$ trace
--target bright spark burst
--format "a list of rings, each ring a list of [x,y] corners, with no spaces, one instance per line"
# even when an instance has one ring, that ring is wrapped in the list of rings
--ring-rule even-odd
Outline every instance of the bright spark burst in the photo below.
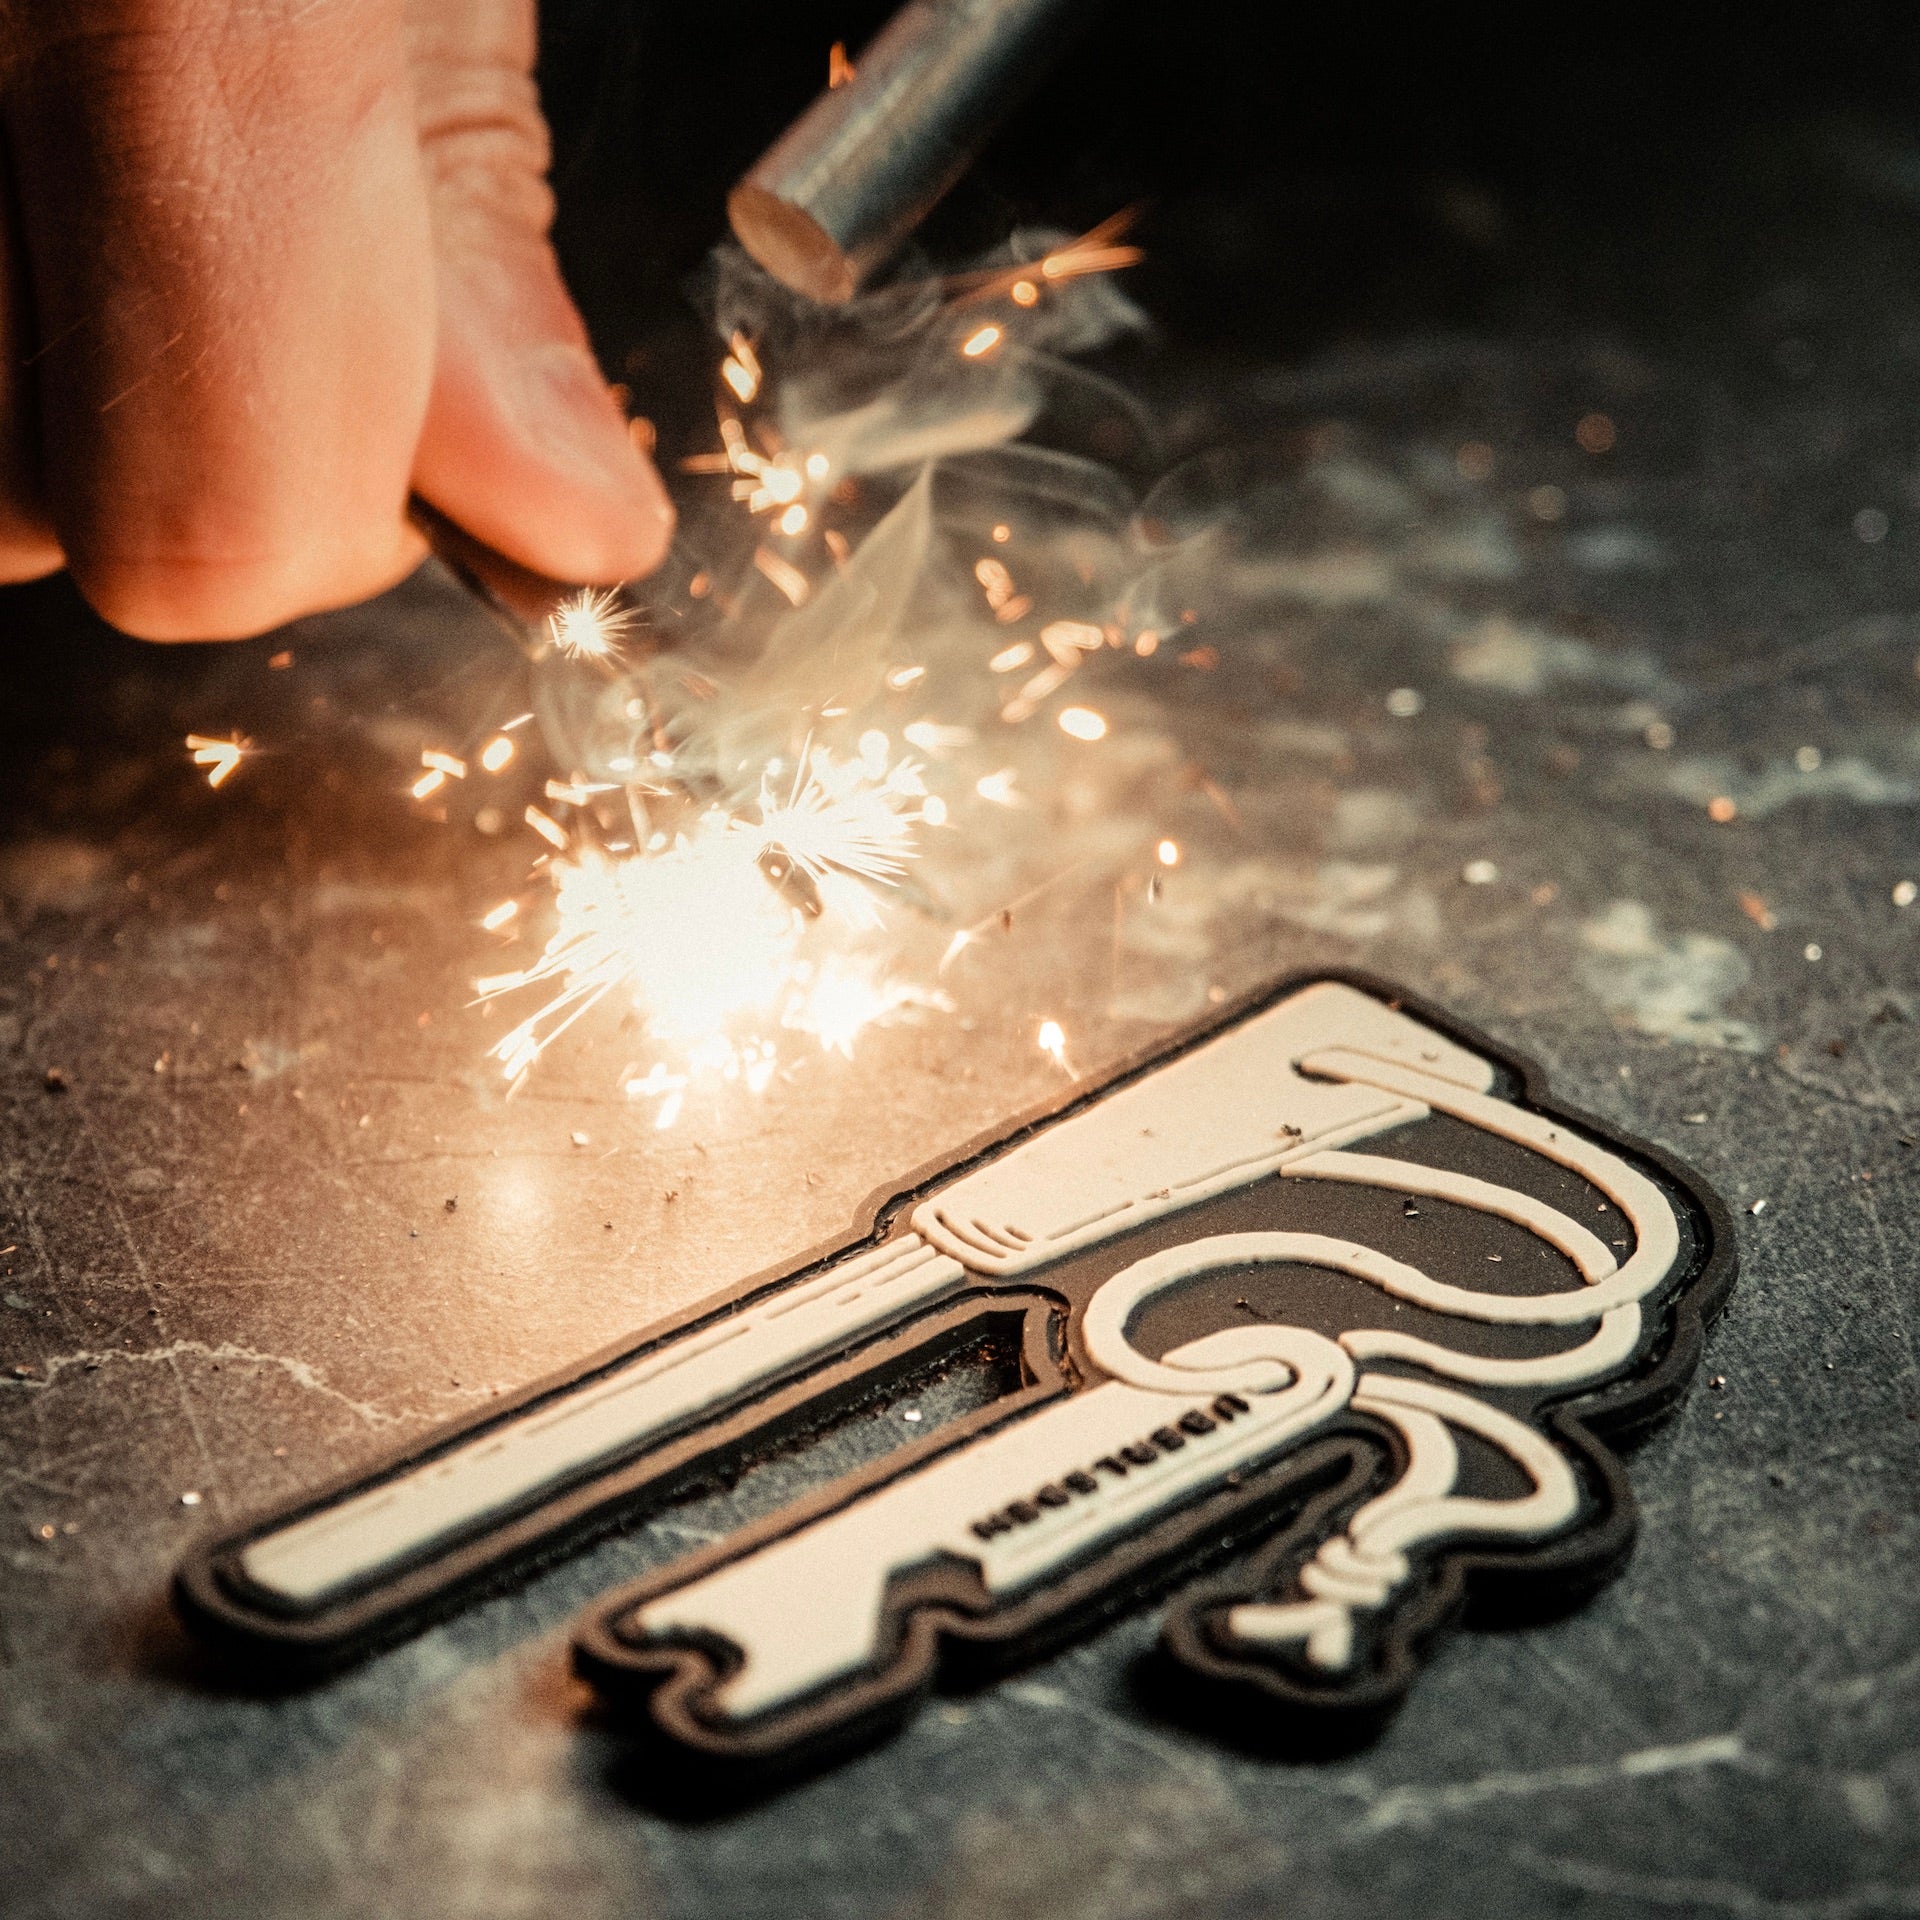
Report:
[[[483,998],[543,983],[552,996],[491,1049],[508,1078],[517,1082],[553,1041],[608,993],[623,992],[643,1017],[647,1037],[676,1056],[626,1080],[629,1097],[657,1099],[656,1125],[671,1127],[693,1082],[707,1078],[763,1091],[779,1065],[781,1031],[807,1034],[824,1050],[848,1055],[858,1034],[905,1006],[944,1006],[943,997],[886,975],[880,963],[834,943],[882,924],[878,893],[903,877],[928,800],[917,765],[891,759],[891,741],[876,728],[850,759],[812,747],[783,787],[769,771],[750,808],[710,807],[688,830],[636,854],[617,855],[584,843],[551,863],[558,926],[538,960],[524,970],[478,982]]]
[[[218,789],[236,770],[251,743],[237,733],[226,740],[191,733],[184,738],[194,764],[207,769],[207,782],[210,788]]]
[[[617,590],[582,588],[562,602],[549,619],[549,632],[556,650],[569,659],[602,660],[617,654],[619,637],[632,625],[633,613],[622,604]]]

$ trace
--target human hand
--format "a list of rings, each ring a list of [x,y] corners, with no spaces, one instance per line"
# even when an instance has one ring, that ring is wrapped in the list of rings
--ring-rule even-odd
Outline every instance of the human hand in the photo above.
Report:
[[[0,7],[0,85],[12,177],[4,206],[5,297],[0,319],[0,581],[28,580],[66,565],[93,606],[125,632],[156,640],[235,638],[375,593],[407,573],[425,551],[404,510],[411,490],[511,559],[556,577],[608,583],[657,565],[672,530],[672,508],[598,371],[549,245],[548,139],[532,84],[535,0],[15,0]]]

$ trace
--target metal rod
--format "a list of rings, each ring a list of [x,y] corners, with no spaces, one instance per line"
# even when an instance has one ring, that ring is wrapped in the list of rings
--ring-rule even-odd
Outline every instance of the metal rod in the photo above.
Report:
[[[909,0],[858,57],[851,80],[824,92],[738,183],[728,201],[729,220],[744,249],[766,270],[792,289],[823,303],[845,303],[867,275],[893,253],[964,171],[1005,114],[1041,74],[1093,0]]]

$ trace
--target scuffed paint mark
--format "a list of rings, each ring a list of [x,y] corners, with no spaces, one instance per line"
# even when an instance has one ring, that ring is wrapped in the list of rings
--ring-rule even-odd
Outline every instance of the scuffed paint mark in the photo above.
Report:
[[[1617,900],[1580,926],[1580,975],[1617,1022],[1649,1035],[1740,1052],[1759,1052],[1765,1041],[1753,1024],[1723,1014],[1723,1003],[1748,982],[1751,970],[1743,954],[1724,939],[1701,932],[1662,936],[1649,907],[1637,901]]]
[[[277,1368],[302,1389],[338,1402],[368,1426],[378,1427],[396,1423],[406,1417],[353,1398],[333,1387],[317,1367],[295,1357],[272,1354],[227,1341],[216,1346],[198,1340],[180,1339],[163,1347],[137,1350],[106,1348],[53,1356],[42,1362],[38,1376],[0,1378],[0,1388],[38,1392],[51,1388],[61,1374],[72,1371],[94,1372],[111,1365],[161,1366],[186,1358]]]
[[[79,912],[91,904],[110,868],[111,856],[107,849],[70,836],[48,836],[22,841],[0,851],[0,896],[29,911]]]
[[[1566,552],[1575,565],[1589,571],[1607,573],[1664,571],[1669,559],[1665,548],[1653,537],[1631,526],[1600,526],[1567,537]]]
[[[1522,696],[1538,694],[1559,685],[1582,685],[1651,693],[1669,691],[1665,676],[1653,658],[1638,648],[1610,654],[1582,640],[1495,614],[1460,633],[1451,643],[1448,657],[1454,677],[1472,686]]]
[[[1725,755],[1690,756],[1663,763],[1638,763],[1630,776],[1636,786],[1662,791],[1705,808],[1715,798],[1731,798],[1741,818],[1762,819],[1798,801],[1833,798],[1865,806],[1905,805],[1920,801],[1920,786],[1883,772],[1859,756],[1842,754],[1805,769],[1790,760],[1772,760],[1756,771]]]

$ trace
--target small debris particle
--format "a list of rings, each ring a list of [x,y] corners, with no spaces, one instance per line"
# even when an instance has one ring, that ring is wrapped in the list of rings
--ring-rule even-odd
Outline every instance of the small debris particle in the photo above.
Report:
[[[1544,907],[1552,904],[1558,897],[1560,891],[1557,883],[1547,881],[1535,886],[1531,891],[1529,897],[1534,906]]]
[[[1825,1051],[1833,1058],[1840,1059],[1845,1057],[1847,1050],[1847,1043],[1841,1039],[1833,1039],[1826,1043]]]
[[[1466,884],[1478,886],[1491,884],[1499,880],[1499,869],[1492,860],[1481,858],[1466,863],[1462,869],[1462,879]]]
[[[1596,411],[1582,415],[1575,428],[1575,440],[1582,450],[1590,454],[1599,455],[1612,450],[1616,443],[1617,431],[1613,420],[1606,414]]]
[[[447,1197],[444,1203],[445,1212],[452,1213],[458,1210],[458,1195]]]
[[[591,1144],[590,1137],[586,1132],[579,1130],[573,1130],[570,1134],[570,1140],[572,1145],[577,1148],[583,1148]]]
[[[1767,1476],[1770,1483],[1777,1488],[1784,1488],[1787,1484],[1786,1474],[1777,1469],[1769,1469]]]
[[[188,1508],[196,1508],[202,1504],[203,1496],[198,1490],[189,1490],[179,1494],[179,1505]]]
[[[1737,896],[1742,912],[1762,930],[1770,932],[1776,929],[1777,920],[1763,896],[1750,890],[1744,890]]]
[[[1794,757],[1796,768],[1803,773],[1811,773],[1818,770],[1823,760],[1822,752],[1817,746],[1803,745],[1796,750]]]
[[[1503,1260],[1503,1256],[1496,1254],[1488,1254],[1486,1257],[1489,1262],[1496,1263],[1501,1263]]]
[[[24,1363],[17,1363],[11,1367],[12,1376],[19,1379],[30,1379],[34,1377],[32,1367]]]
[[[1647,746],[1655,751],[1666,751],[1673,746],[1675,738],[1674,728],[1666,721],[1655,721],[1648,724],[1643,731],[1643,737]]]
[[[1819,962],[1823,957],[1823,948],[1817,943],[1808,943],[1803,950],[1803,957],[1810,963]]]
[[[68,1074],[61,1068],[56,1066],[47,1068],[44,1075],[44,1085],[47,1092],[60,1093],[68,1090],[70,1084]]]
[[[1716,1391],[1723,1390],[1727,1384],[1725,1374],[1713,1374],[1706,1383],[1710,1389]]]
[[[1691,1125],[1706,1125],[1707,1117],[1706,1113],[1696,1113],[1682,1116],[1683,1123]]]
[[[670,1188],[663,1191],[663,1200],[667,1203],[673,1203],[679,1198],[679,1189]]]
[[[1756,1217],[1764,1211],[1768,1204],[1768,1200],[1764,1197],[1754,1201],[1747,1209],[1749,1214]]]
[[[409,1229],[409,1237],[415,1238],[419,1237],[419,1231],[417,1228]]]
[[[1424,710],[1425,696],[1417,689],[1410,687],[1400,687],[1390,690],[1385,699],[1386,712],[1394,718],[1409,719],[1417,716]]]
[[[1707,809],[1709,818],[1717,824],[1724,824],[1732,821],[1737,815],[1737,805],[1731,797],[1722,795],[1713,797],[1709,802]]]
[[[909,1408],[903,1411],[903,1419],[910,1423],[919,1423],[922,1419],[922,1414],[918,1408]]]
[[[271,655],[267,663],[269,670],[282,671],[292,668],[294,662],[293,651],[284,649]]]
[[[287,1457],[288,1449],[283,1445],[272,1448],[272,1457],[277,1458],[283,1458]]]
[[[43,1541],[51,1541],[56,1537],[57,1531],[56,1527],[50,1523],[44,1523],[34,1530],[37,1537]]]
[[[1920,896],[1920,885],[1911,879],[1902,879],[1894,885],[1891,891],[1891,900],[1896,907],[1903,909],[1912,905]]]
[[[1413,1198],[1408,1198],[1403,1201],[1403,1216],[1407,1218],[1414,1218],[1419,1216],[1419,1209],[1414,1203]]]

